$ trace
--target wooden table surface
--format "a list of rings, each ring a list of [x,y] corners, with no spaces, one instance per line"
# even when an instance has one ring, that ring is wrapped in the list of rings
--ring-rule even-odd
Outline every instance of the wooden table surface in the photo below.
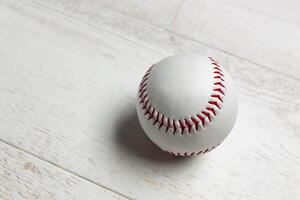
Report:
[[[161,0],[149,1],[127,0],[0,0],[0,199],[141,199],[145,200],[198,199],[212,200],[221,199],[282,199],[293,200],[300,199],[300,3],[296,0],[281,1],[277,0],[254,1],[224,0],[217,1],[201,0]],[[194,52],[212,55],[218,59],[232,76],[238,89],[240,101],[237,123],[229,136],[216,150],[202,156],[189,158],[175,158],[158,149],[144,134],[137,120],[135,109],[135,97],[139,81],[148,66],[167,56],[182,52]]]

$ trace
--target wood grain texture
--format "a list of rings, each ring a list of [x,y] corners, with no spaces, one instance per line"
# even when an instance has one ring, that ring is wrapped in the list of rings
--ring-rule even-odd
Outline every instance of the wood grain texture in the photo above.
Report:
[[[299,11],[300,3],[296,0],[281,1],[275,0],[260,1],[258,0],[246,2],[235,0],[212,1],[208,0],[176,0],[172,1],[164,0],[148,0],[144,1],[134,0],[96,0],[102,5],[120,12],[132,17],[158,26],[172,32],[191,38],[209,46],[258,64],[268,67],[276,69],[299,80],[300,74],[295,65],[300,62],[300,30],[299,21],[300,23]],[[283,65],[290,70],[281,70]]]
[[[40,160],[35,157],[31,156],[4,143],[0,143],[0,200],[23,200],[47,199],[51,200],[58,199],[99,199],[99,198],[111,200],[121,200],[126,199],[116,194],[71,174],[65,171]]]
[[[275,68],[259,66],[247,61],[199,43],[118,14],[91,2],[61,1],[0,1],[0,96],[0,138],[4,141],[32,153],[38,157],[102,186],[118,192],[133,199],[234,199],[297,199],[300,195],[298,188],[300,181],[300,158],[299,114],[300,102],[299,81],[287,73],[280,73],[288,65],[282,65]],[[171,157],[160,150],[146,138],[137,120],[135,112],[135,99],[138,82],[148,66],[164,57],[180,51],[192,51],[213,55],[219,59],[235,80],[240,94],[240,109],[237,123],[233,131],[223,144],[211,153],[200,157],[181,159]],[[299,73],[299,67],[290,67],[295,72]]]
[[[213,2],[207,2],[208,5],[198,6],[194,4],[203,3],[207,1],[198,1],[191,3],[184,1],[187,8],[183,11],[183,15],[178,18],[189,22],[181,25],[172,25],[174,15],[178,15],[177,10],[183,4],[176,1],[160,1],[155,3],[144,1],[140,4],[136,1],[121,1],[116,0],[112,1],[99,0],[77,1],[66,1],[58,0],[56,1],[47,2],[41,3],[45,6],[54,9],[62,14],[68,13],[67,15],[94,26],[101,27],[96,24],[102,24],[106,30],[117,32],[118,35],[125,31],[128,38],[128,33],[134,35],[135,40],[141,40],[148,43],[147,48],[154,46],[160,46],[164,49],[169,49],[171,44],[172,50],[176,49],[179,51],[186,50],[186,45],[192,43],[196,43],[206,49],[220,52],[237,57],[244,61],[249,62],[261,67],[273,69],[298,80],[300,75],[297,65],[300,51],[295,46],[299,41],[299,28],[297,25],[297,1],[292,1],[289,3],[272,0],[261,2],[254,1],[251,3],[240,5],[241,3],[235,1]],[[222,11],[224,2],[230,8],[233,13],[226,15],[227,11]],[[216,13],[215,9],[221,9],[218,13],[217,19],[213,19],[210,13]],[[202,14],[200,19],[196,20],[204,7],[209,9]],[[201,24],[207,23],[205,27],[211,29],[203,32]],[[268,9],[261,9],[267,5],[273,5]],[[35,0],[35,5],[40,5],[41,2]],[[154,26],[143,23],[144,21],[156,25]],[[191,33],[195,33],[195,37],[190,36]],[[154,37],[148,37],[149,34],[154,35]],[[111,8],[117,11],[117,12],[112,12]],[[105,9],[102,5],[103,5],[110,9]],[[200,29],[201,34],[196,32]],[[289,8],[294,6],[294,10]],[[276,8],[276,12],[271,11]],[[181,33],[181,29],[186,32]],[[218,4],[212,7],[214,3]],[[119,11],[126,15],[118,13]]]

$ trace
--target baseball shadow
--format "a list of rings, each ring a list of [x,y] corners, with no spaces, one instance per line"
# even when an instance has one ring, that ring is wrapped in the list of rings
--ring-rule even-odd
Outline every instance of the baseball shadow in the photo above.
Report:
[[[116,127],[117,127],[115,135],[116,137],[116,141],[118,148],[122,153],[131,154],[131,156],[134,156],[151,161],[168,162],[187,162],[192,160],[196,157],[180,157],[174,156],[168,153],[163,151],[148,138],[145,134],[138,120],[135,108],[135,106],[130,106],[130,111],[119,118],[117,121]]]

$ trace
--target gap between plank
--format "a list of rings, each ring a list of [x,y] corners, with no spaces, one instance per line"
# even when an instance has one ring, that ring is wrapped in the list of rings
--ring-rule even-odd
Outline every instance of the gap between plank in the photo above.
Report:
[[[165,28],[162,28],[153,24],[151,24],[142,20],[137,19],[129,15],[123,13],[111,8],[103,6],[104,5],[98,5],[101,7],[111,11],[112,12],[117,14],[117,15],[129,18],[133,21],[136,21],[142,24],[148,25],[149,26],[169,33],[183,39],[192,41],[213,50],[221,52],[228,56],[233,57],[239,60],[246,62],[250,64],[255,65],[261,68],[270,70],[274,72],[274,73],[278,73],[291,79],[296,81],[300,81],[298,78],[285,73],[267,66],[248,59],[237,55],[219,48],[212,45],[191,37],[178,33],[175,32]],[[129,38],[126,38],[117,34],[116,32],[107,30],[108,29],[99,29],[99,27],[89,23],[86,21],[78,18],[73,15],[68,14],[61,12],[58,10],[54,8],[49,7],[44,4],[33,2],[30,3],[26,2],[27,3],[23,2],[21,3],[24,4],[33,8],[35,7],[36,8],[41,7],[45,9],[54,11],[54,12],[65,17],[74,19],[87,25],[98,30],[100,30],[109,34],[112,34],[119,38],[123,39],[132,43],[141,45]],[[143,45],[142,46],[147,49],[150,50],[160,54],[162,53],[152,49],[151,49]]]
[[[169,33],[177,36],[184,39],[189,40],[202,45],[206,47],[223,53],[229,55],[227,56],[235,57],[235,58],[246,62],[257,66],[259,67],[273,71],[276,73],[279,73],[291,79],[298,81],[300,81],[298,78],[282,72],[269,67],[264,65],[248,59],[235,54],[219,48],[210,44],[207,43],[199,40],[195,38],[184,35],[170,30],[166,28],[162,28],[156,25],[133,17],[120,11],[113,9],[112,8],[100,5],[100,6],[109,10],[119,15],[127,17],[134,21],[137,21],[141,23],[146,24],[157,29],[159,29],[165,31]]]
[[[53,166],[67,172],[68,173],[84,180],[95,185],[118,195],[129,200],[133,200],[133,198],[131,198],[119,192],[102,185],[101,185],[98,183],[77,173],[70,170],[51,161],[44,158],[40,157],[35,154],[28,151],[20,147],[10,143],[6,141],[1,138],[0,137],[0,142],[1,142],[24,153],[29,155],[35,158],[44,162],[48,163]]]

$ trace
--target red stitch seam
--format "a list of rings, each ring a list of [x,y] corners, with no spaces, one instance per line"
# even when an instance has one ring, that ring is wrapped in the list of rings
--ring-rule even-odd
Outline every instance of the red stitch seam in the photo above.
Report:
[[[216,148],[216,147],[220,145],[220,143],[211,147],[209,147],[203,150],[196,152],[189,152],[191,153],[186,152],[182,153],[179,152],[165,151],[172,155],[175,156],[190,156],[204,154],[209,152]]]
[[[194,128],[198,133],[201,128],[205,128],[213,119],[218,114],[215,110],[221,110],[224,99],[226,88],[225,83],[225,79],[221,65],[217,61],[210,57],[207,57],[210,59],[212,66],[214,83],[213,81],[214,88],[210,97],[207,104],[204,109],[195,114],[195,117],[186,118],[182,119],[171,119],[166,116],[161,114],[150,104],[148,95],[147,90],[147,86],[148,80],[154,65],[151,66],[144,75],[139,87],[138,93],[138,97],[144,113],[148,120],[152,120],[153,126],[157,125],[159,129],[165,126],[165,133],[172,129],[171,133],[174,135],[177,131],[181,134],[183,134],[186,132],[190,134]],[[198,155],[204,152],[197,152]]]

